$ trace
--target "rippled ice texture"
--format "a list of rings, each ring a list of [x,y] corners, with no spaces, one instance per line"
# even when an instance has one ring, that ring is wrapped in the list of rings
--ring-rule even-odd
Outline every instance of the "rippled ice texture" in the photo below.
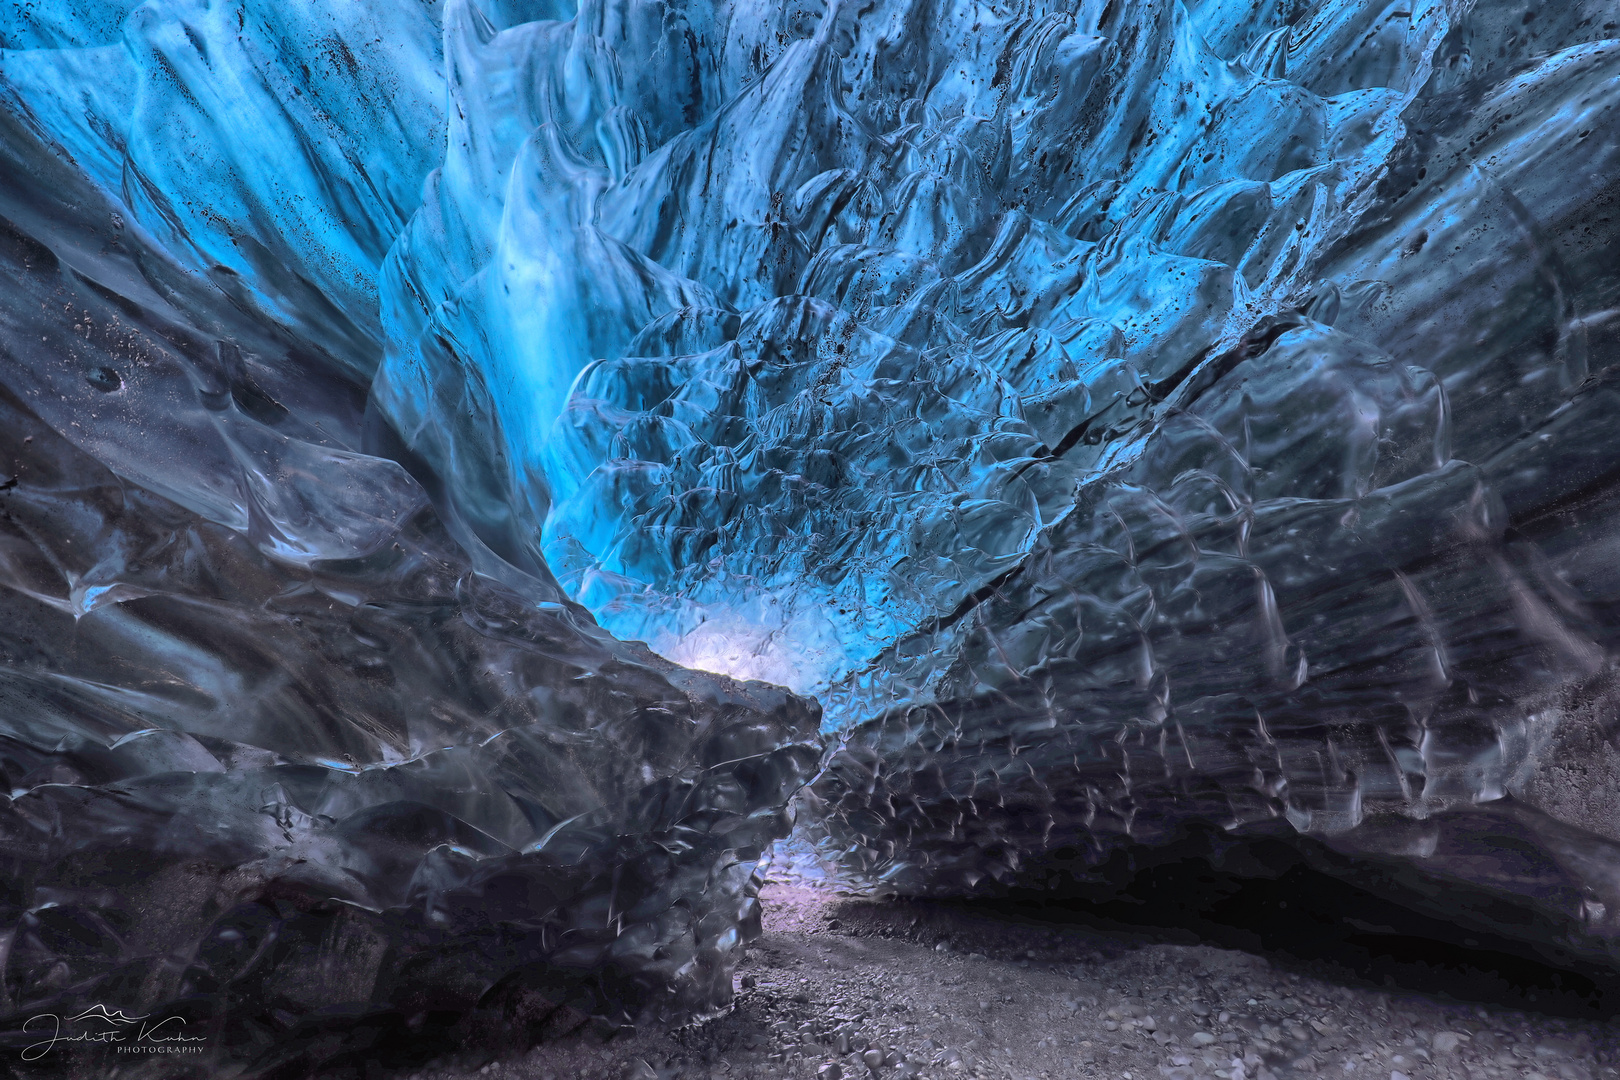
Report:
[[[235,839],[142,834],[169,859],[205,850],[226,867],[281,850],[264,820],[323,850],[314,887],[375,911],[454,895],[472,923],[516,894],[496,864],[556,892],[551,830],[588,813],[569,849],[605,859],[556,925],[590,929],[576,968],[604,962],[718,1001],[747,904],[739,878],[807,768],[813,709],[797,698],[674,669],[620,640],[643,639],[677,662],[816,692],[844,743],[806,801],[848,870],[918,891],[1009,885],[1042,859],[1084,869],[1122,842],[1158,842],[1191,821],[1234,832],[1282,826],[1515,894],[1575,928],[1609,933],[1620,907],[1603,737],[1617,621],[1614,229],[1620,5],[1611,0],[1085,0],[1069,5],[882,1],[838,3],[330,3],[58,0],[1,11],[9,277],[3,367],[16,482],[3,551],[10,679],[27,689],[7,768],[30,860],[64,859],[75,834],[30,809],[139,777],[160,820],[199,821],[230,805]],[[28,986],[58,990],[78,969],[38,933]],[[447,739],[463,779],[395,786]],[[613,865],[634,865],[642,903],[626,924]],[[670,868],[652,836],[703,821]],[[1588,762],[1558,756],[1581,723],[1600,732]],[[520,729],[542,764],[505,755],[502,732]],[[343,672],[333,684],[271,678],[282,670]],[[1500,835],[1527,861],[1474,857]],[[713,897],[676,918],[670,903],[687,889]],[[584,775],[548,804],[543,776]]]
[[[1474,386],[1506,379],[1539,405],[1585,378],[1585,330],[1560,270],[1525,274],[1551,258],[1537,229],[1585,204],[1608,175],[1610,82],[1604,7],[1385,3],[1153,3],[1062,6],[886,3],[825,8],[589,6],[565,23],[552,11],[509,12],[497,23],[455,4],[444,13],[451,123],[447,155],[381,274],[386,354],[373,393],[413,449],[454,480],[456,505],[477,530],[541,561],[618,636],[643,638],[674,659],[823,692],[845,685],[903,635],[953,616],[1035,551],[1101,477],[1138,459],[1149,433],[1204,392],[1224,355],[1266,315],[1299,308],[1345,332],[1306,352],[1299,383],[1258,406],[1280,420],[1320,421],[1320,448],[1267,446],[1269,487],[1210,481],[1239,517],[1279,498],[1355,498],[1495,448],[1454,445],[1453,423],[1488,428]],[[1368,363],[1394,363],[1367,392],[1328,371],[1355,335]],[[1514,377],[1473,347],[1480,333],[1513,358]],[[1498,310],[1499,334],[1472,322],[1484,307]],[[869,710],[834,708],[840,724]]]
[[[179,1013],[208,1048],[197,1075],[278,1068],[302,1075],[341,1050],[494,1044],[503,1023],[562,1032],[596,1016],[692,1018],[725,1005],[743,940],[759,931],[751,874],[765,846],[788,831],[787,799],[811,777],[820,755],[818,708],[780,688],[684,669],[601,630],[535,560],[457,506],[471,489],[412,455],[368,396],[386,349],[378,277],[445,148],[441,12],[422,4],[254,4],[43,4],[0,9],[0,606],[0,1040],[8,1056],[39,1040],[37,1015],[73,1016],[96,1001],[130,1015]]]
[[[1614,5],[1491,3],[1184,4],[1098,0],[1069,7],[884,3],[806,8],[586,8],[569,22],[489,22],[468,8],[445,12],[451,150],[382,273],[387,353],[373,393],[412,449],[460,484],[455,505],[480,534],[507,536],[620,636],[644,638],[675,659],[817,691],[850,745],[816,789],[828,827],[849,865],[909,888],[959,889],[1016,877],[1022,861],[1082,837],[1082,864],[1121,839],[1154,841],[1186,818],[1232,828],[1283,820],[1299,832],[1341,836],[1387,814],[1431,823],[1373,846],[1434,856],[1444,814],[1526,789],[1558,717],[1555,696],[1602,674],[1612,640],[1607,428],[1615,275],[1605,261],[1616,151]],[[1617,911],[1607,868],[1472,873],[1590,925]],[[1492,826],[1541,848],[1565,842],[1518,820]]]

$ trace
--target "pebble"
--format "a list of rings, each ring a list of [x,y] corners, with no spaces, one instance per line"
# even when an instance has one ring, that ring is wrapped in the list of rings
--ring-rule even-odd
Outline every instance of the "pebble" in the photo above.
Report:
[[[1196,1031],[1191,1037],[1193,1043],[1199,1046],[1207,1046],[1211,1045],[1217,1041],[1214,1035],[1205,1031]]]
[[[1431,1044],[1435,1052],[1448,1053],[1455,1051],[1463,1037],[1457,1033],[1449,1031],[1440,1031],[1434,1037]]]

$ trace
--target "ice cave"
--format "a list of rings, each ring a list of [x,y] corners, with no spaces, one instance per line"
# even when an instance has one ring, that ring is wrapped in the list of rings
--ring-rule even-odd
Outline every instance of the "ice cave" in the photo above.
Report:
[[[8,0],[0,9],[0,1054],[6,1075],[263,1077],[559,1076],[1267,1080],[1333,1072],[1354,1079],[1620,1078],[1620,319],[1620,0]],[[1292,970],[1224,1005],[1189,972],[1214,945],[1141,945],[1176,952],[1161,998],[1065,960],[1077,988],[963,997],[977,1027],[948,1046],[911,1021],[885,1033],[815,996],[832,943],[922,941],[914,958],[857,962],[937,990],[1051,974],[1058,951],[923,939],[935,914],[985,928],[1010,909],[1203,903],[1193,864],[1264,893],[1276,926],[1305,881],[1365,936],[1390,921],[1590,987],[1589,1013],[1517,1045],[1500,1015],[1462,995],[1422,1031],[1389,978],[1364,1008]],[[815,924],[802,980],[743,969],[771,917],[770,866],[852,913]],[[770,990],[794,1017],[738,1043],[695,1044]],[[894,990],[924,1020],[953,1009]],[[613,1056],[655,1034],[676,1050]]]

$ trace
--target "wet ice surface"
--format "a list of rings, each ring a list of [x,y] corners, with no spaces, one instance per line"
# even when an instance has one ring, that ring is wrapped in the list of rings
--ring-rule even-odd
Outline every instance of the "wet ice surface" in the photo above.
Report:
[[[758,925],[750,875],[761,850],[791,827],[785,803],[818,765],[819,709],[782,689],[682,668],[605,632],[557,591],[542,568],[497,557],[398,462],[366,452],[365,379],[336,360],[334,340],[258,308],[223,270],[211,281],[190,274],[103,191],[56,157],[8,111],[4,123],[5,360],[0,398],[0,832],[5,861],[0,1005],[7,1056],[39,1040],[29,1017],[74,1014],[96,1002],[129,1014],[179,1015],[208,1048],[200,1076],[228,1067],[298,1069],[379,1037],[430,1039],[486,1006],[507,1019],[513,997],[571,1016],[690,1018],[724,1004],[740,944]],[[92,1048],[74,1061],[101,1076],[111,1065]]]
[[[1,818],[11,863],[7,1005],[26,1017],[113,995],[133,1009],[176,1008],[235,1055],[296,1058],[323,1010],[358,1005],[392,1014],[471,1009],[494,987],[540,965],[550,1000],[594,1015],[699,1014],[726,1000],[736,951],[759,917],[748,881],[759,852],[791,826],[783,807],[818,762],[817,711],[781,689],[686,670],[602,633],[583,614],[476,575],[403,472],[396,477],[403,519],[360,566],[328,560],[297,574],[265,557],[238,534],[117,479],[0,392],[0,452],[14,472],[3,498],[6,569],[32,602],[12,606],[0,642],[12,664],[0,688],[8,727],[0,762],[11,785]],[[74,605],[114,588],[123,595],[75,618]]]
[[[586,1016],[703,1016],[729,1000],[731,967],[757,916],[747,874],[817,765],[820,720],[840,743],[800,807],[804,832],[863,890],[939,896],[1096,881],[1111,861],[1194,841],[1213,859],[1242,842],[1299,843],[1333,873],[1536,945],[1612,962],[1620,919],[1611,658],[1617,628],[1614,221],[1620,9],[1610,0],[1287,0],[813,4],[211,4],[158,0],[13,7],[2,13],[4,318],[0,320],[0,758],[7,922],[0,1003],[20,1011],[111,993],[136,1009],[185,1000],[234,1058],[320,1055],[327,1016],[361,1014],[412,1032],[460,1014],[553,1033]]]

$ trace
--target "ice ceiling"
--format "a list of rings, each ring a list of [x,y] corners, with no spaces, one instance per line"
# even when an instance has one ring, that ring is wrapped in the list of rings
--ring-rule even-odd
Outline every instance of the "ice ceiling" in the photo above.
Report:
[[[1574,754],[1571,732],[1608,733],[1620,594],[1617,393],[1620,5],[1610,0],[1195,0],[493,3],[49,0],[0,10],[5,288],[0,323],[0,731],[8,924],[0,995],[9,1009],[120,986],[134,1006],[186,999],[258,1055],[320,1008],[352,1001],[401,1012],[470,1007],[515,982],[579,1012],[703,1011],[729,996],[731,957],[755,916],[746,876],[801,785],[801,820],[849,874],[913,892],[960,892],[1074,872],[1188,829],[1291,830],[1432,878],[1480,885],[1531,909],[1564,945],[1608,956],[1620,913],[1620,827],[1603,749]]]

